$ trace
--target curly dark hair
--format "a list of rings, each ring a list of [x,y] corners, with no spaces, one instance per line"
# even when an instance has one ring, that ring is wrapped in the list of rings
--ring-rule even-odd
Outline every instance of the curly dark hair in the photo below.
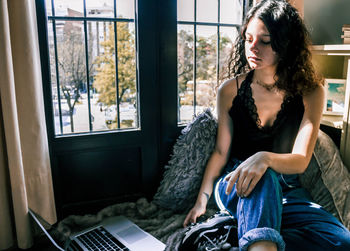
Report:
[[[323,84],[321,77],[317,75],[311,61],[311,53],[309,49],[311,45],[311,40],[308,32],[297,10],[284,0],[263,0],[249,11],[241,28],[241,32],[237,39],[228,59],[227,66],[221,78],[226,79],[235,77],[250,70],[245,54],[245,34],[249,21],[253,18],[258,18],[264,23],[270,34],[272,49],[277,53],[278,57],[276,72],[276,84],[279,89],[285,90],[287,95],[294,95],[298,94],[303,95],[308,93],[319,85]]]

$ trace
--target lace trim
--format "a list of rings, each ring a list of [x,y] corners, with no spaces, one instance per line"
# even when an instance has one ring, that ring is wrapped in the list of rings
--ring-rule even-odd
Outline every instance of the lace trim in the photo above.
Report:
[[[253,98],[252,94],[251,83],[252,83],[253,71],[248,74],[248,75],[244,81],[242,82],[241,87],[238,91],[238,97],[239,95],[243,104],[247,109],[250,116],[260,130],[269,131],[276,127],[276,126],[281,119],[282,116],[287,105],[291,100],[291,96],[285,96],[282,103],[281,104],[280,110],[279,110],[273,123],[271,126],[263,126],[261,125],[261,121],[258,114],[257,109],[254,98]]]

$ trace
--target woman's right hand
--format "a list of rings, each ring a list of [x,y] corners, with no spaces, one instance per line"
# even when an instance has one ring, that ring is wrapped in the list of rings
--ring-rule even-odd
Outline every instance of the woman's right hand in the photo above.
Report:
[[[194,207],[191,209],[187,215],[183,224],[184,227],[186,227],[190,224],[192,223],[196,223],[197,218],[204,214],[206,210],[206,206],[201,205],[197,205],[197,202]]]

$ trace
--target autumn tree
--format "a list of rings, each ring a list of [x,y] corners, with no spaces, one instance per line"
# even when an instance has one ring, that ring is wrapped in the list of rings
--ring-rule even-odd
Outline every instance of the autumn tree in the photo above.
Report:
[[[117,22],[117,50],[115,50],[115,46],[114,25],[109,25],[108,28],[109,33],[103,35],[106,39],[99,44],[103,47],[103,53],[96,57],[95,63],[96,65],[96,74],[94,78],[94,86],[99,94],[99,102],[100,102],[107,106],[115,105],[118,97],[119,102],[126,102],[131,100],[135,104],[136,84],[136,71],[134,34],[130,31],[126,22]],[[115,53],[117,53],[118,67],[118,95],[117,92],[116,69],[115,60]]]

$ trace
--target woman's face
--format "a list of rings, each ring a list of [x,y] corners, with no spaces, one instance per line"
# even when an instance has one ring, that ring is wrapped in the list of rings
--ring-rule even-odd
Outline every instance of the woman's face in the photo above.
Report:
[[[276,52],[272,50],[270,33],[268,31],[264,23],[260,19],[256,18],[252,18],[249,22],[245,34],[245,55],[249,65],[251,69],[258,69],[271,68],[271,67],[275,68],[277,64],[277,56]]]

